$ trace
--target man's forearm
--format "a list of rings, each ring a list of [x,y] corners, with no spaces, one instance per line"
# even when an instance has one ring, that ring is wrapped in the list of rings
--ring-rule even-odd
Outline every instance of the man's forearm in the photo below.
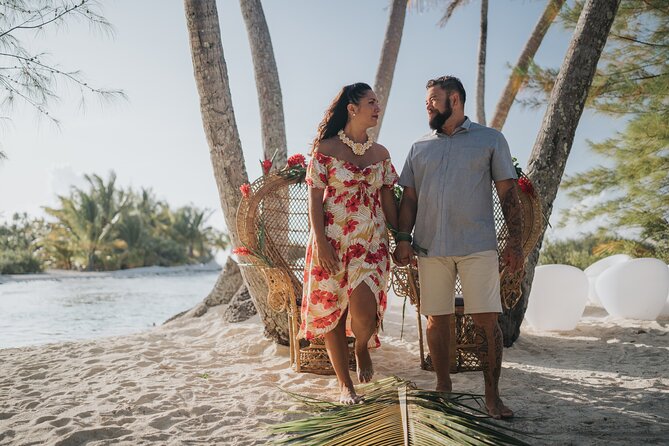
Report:
[[[417,204],[415,200],[410,199],[403,197],[400,207],[399,220],[398,227],[398,231],[410,234],[414,226],[416,217],[417,209]]]
[[[500,197],[501,208],[504,216],[509,236],[507,243],[512,247],[520,249],[522,248],[522,242],[521,238],[522,230],[522,214],[521,207],[516,184],[515,183],[505,192],[503,197]]]

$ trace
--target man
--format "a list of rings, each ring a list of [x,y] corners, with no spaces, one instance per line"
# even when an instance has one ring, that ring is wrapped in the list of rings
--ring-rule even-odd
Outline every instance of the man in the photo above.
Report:
[[[452,386],[449,371],[449,339],[451,335],[450,315],[454,312],[454,295],[456,275],[460,276],[466,312],[472,315],[479,344],[479,354],[484,372],[486,406],[489,414],[496,419],[513,417],[513,412],[500,400],[499,389],[503,344],[498,319],[501,308],[496,235],[493,215],[492,182],[497,191],[510,235],[503,257],[506,267],[515,272],[522,268],[523,260],[520,238],[520,207],[516,185],[516,173],[506,140],[499,131],[471,122],[464,114],[465,91],[459,78],[444,76],[427,82],[426,107],[432,132],[414,143],[407,157],[399,182],[404,188],[400,211],[395,260],[401,265],[407,265],[413,254],[411,233],[414,228],[413,243],[417,251],[421,293],[421,314],[428,316],[427,341],[437,378],[436,391],[451,392]]]

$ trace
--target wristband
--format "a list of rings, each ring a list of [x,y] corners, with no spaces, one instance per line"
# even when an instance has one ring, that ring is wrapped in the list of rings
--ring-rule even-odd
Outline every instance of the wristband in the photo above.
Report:
[[[411,243],[413,239],[411,234],[404,232],[398,232],[394,235],[395,241],[396,243],[402,241],[407,241]]]

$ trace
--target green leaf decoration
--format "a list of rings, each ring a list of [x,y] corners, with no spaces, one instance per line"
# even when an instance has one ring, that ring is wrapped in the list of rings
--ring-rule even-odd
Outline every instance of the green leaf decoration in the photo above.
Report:
[[[464,445],[529,445],[511,434],[525,435],[520,431],[496,424],[482,409],[482,399],[480,395],[441,392],[420,390],[412,383],[396,377],[390,377],[375,382],[359,386],[358,390],[365,395],[363,404],[345,405],[324,401],[287,392],[317,413],[305,418],[271,426],[270,430],[276,434],[282,434],[273,444],[282,445],[339,446],[352,445],[361,446]]]

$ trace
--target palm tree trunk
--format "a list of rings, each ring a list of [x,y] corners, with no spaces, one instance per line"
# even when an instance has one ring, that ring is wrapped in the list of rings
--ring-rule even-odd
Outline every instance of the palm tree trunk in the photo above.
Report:
[[[246,25],[252,56],[259,104],[263,145],[263,151],[265,159],[271,158],[275,151],[274,168],[280,168],[286,165],[287,157],[287,147],[284,116],[280,83],[270,35],[268,27],[260,0],[240,0],[241,12]]]
[[[184,0],[194,74],[198,91],[203,124],[210,151],[210,155],[225,221],[233,246],[239,246],[235,217],[237,208],[241,198],[240,186],[248,181],[241,144],[235,119],[226,65],[222,46],[218,16],[215,0]],[[286,343],[288,330],[287,315],[273,312],[267,304],[266,295],[251,295],[265,325],[265,334],[277,342]],[[246,282],[255,281],[255,270],[247,269],[248,277],[243,273]],[[224,283],[226,278],[224,269],[217,285]],[[215,288],[212,293],[220,291]]]
[[[550,0],[538,22],[532,32],[512,71],[505,88],[497,104],[491,124],[492,127],[498,130],[502,129],[517,94],[527,78],[527,71],[549,28],[557,16],[566,0]]]
[[[486,58],[487,36],[488,8],[488,0],[482,0],[481,3],[480,30],[480,36],[478,58],[477,83],[476,102],[477,100],[477,120],[479,124],[486,125],[485,110],[485,76]]]
[[[372,139],[377,140],[379,135],[392,84],[396,64],[398,57],[404,26],[407,7],[407,0],[392,0],[389,18],[379,63],[377,70],[374,88],[381,109],[377,126],[369,130],[369,134]]]
[[[529,159],[527,173],[540,197],[547,217],[550,216],[574,137],[596,69],[597,65],[619,5],[620,0],[587,0],[584,6],[551,94],[541,128]],[[528,259],[525,267],[526,273],[522,286],[522,298],[516,307],[505,312],[500,319],[505,346],[510,346],[519,336],[521,323],[524,317],[536,265],[543,238],[543,233],[537,246]]]

